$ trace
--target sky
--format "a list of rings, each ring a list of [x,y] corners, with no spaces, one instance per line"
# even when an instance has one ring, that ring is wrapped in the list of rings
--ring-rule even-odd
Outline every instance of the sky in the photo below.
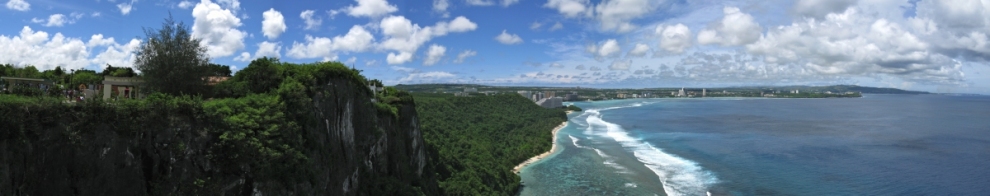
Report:
[[[284,62],[307,63],[322,61],[338,61],[361,70],[366,77],[383,80],[387,85],[426,83],[471,83],[475,84],[615,88],[771,86],[847,84],[949,93],[990,94],[990,0],[803,0],[791,1],[759,0],[391,0],[295,0],[291,1],[187,0],[0,0],[0,63],[51,69],[56,68],[101,70],[107,65],[132,68],[136,52],[145,37],[144,29],[157,30],[170,15],[187,26],[214,63],[229,65],[237,72],[257,57],[276,57]]]

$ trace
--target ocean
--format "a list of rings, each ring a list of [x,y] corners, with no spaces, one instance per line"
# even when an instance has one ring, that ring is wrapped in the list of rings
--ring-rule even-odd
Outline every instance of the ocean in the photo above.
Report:
[[[520,174],[523,182],[522,195],[985,195],[990,194],[990,96],[909,95],[879,95],[867,94],[859,98],[803,99],[727,98],[663,99],[635,99],[571,103],[586,110],[569,114],[569,124],[556,135],[560,151],[523,169]]]

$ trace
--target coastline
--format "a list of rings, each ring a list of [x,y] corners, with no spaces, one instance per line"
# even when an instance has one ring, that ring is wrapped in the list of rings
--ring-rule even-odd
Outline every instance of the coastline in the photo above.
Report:
[[[568,123],[568,121],[565,121],[559,125],[552,130],[552,146],[551,150],[530,158],[514,167],[512,172],[518,175],[520,173],[521,169],[535,162],[543,159],[557,151],[558,149],[556,142],[558,138],[557,137],[557,133],[565,127]]]

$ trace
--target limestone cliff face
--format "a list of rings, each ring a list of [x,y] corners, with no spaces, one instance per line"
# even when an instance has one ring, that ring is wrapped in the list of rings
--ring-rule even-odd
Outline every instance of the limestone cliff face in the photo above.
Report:
[[[204,114],[201,106],[191,105],[166,106],[129,110],[117,105],[93,103],[76,105],[0,102],[0,195],[295,195],[439,194],[433,170],[430,166],[413,102],[398,107],[398,116],[377,111],[365,86],[349,85],[348,81],[331,79],[326,85],[317,88],[321,92],[311,97],[311,107],[285,109],[293,111],[309,111],[310,118],[299,122],[303,136],[305,162],[284,172],[295,175],[286,179],[267,177],[254,171],[249,164],[231,164],[216,161],[222,148],[217,145],[220,136],[214,131],[224,127],[215,118]],[[272,162],[265,164],[277,165],[282,163]]]

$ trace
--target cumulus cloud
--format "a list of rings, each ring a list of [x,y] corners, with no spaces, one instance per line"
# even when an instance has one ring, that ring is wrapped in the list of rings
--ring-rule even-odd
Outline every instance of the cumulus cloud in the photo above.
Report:
[[[795,14],[805,17],[820,19],[824,18],[827,14],[832,13],[842,13],[849,7],[856,3],[856,0],[799,0],[794,3],[792,10]]]
[[[117,44],[113,38],[104,38],[102,34],[93,35],[87,43],[78,38],[66,37],[60,33],[52,35],[43,31],[35,31],[26,26],[15,36],[0,35],[0,63],[23,66],[30,65],[36,66],[40,70],[49,70],[59,66],[65,69],[78,69],[93,65],[99,65],[110,64],[116,66],[131,67],[134,59],[134,52],[141,45],[139,40],[133,39],[124,44]],[[95,52],[96,56],[91,56],[96,47],[107,47],[103,50]]]
[[[924,1],[917,4],[917,17],[908,19],[909,25],[927,40],[931,40],[932,45],[937,51],[950,56],[959,56],[969,60],[980,61],[990,61],[990,3],[977,1]]]
[[[355,25],[350,29],[346,35],[333,37],[334,38],[316,37],[308,35],[305,37],[306,43],[293,42],[292,46],[287,52],[287,56],[295,58],[315,58],[322,57],[325,59],[337,59],[337,52],[362,52],[371,48],[375,39],[371,33],[366,30],[361,26]]]
[[[579,65],[574,68],[577,70],[584,70],[586,69],[585,65],[581,64],[583,65]]]
[[[586,52],[594,54],[596,60],[601,61],[607,58],[611,58],[616,57],[621,52],[621,48],[618,43],[615,39],[608,39],[603,42],[602,45],[589,45],[585,48]]]
[[[651,12],[657,8],[659,1],[647,0],[604,0],[595,7],[596,18],[600,23],[601,29],[606,30],[614,30],[618,32],[628,32],[634,30],[637,26],[629,22],[634,19],[639,18]]]
[[[443,46],[437,45],[435,44],[430,46],[428,50],[426,55],[426,59],[424,60],[423,65],[430,66],[428,65],[433,65],[439,62],[445,54],[446,50],[447,49]]]
[[[590,16],[591,12],[590,0],[550,0],[543,6],[545,7],[554,9],[565,16],[569,17]]]
[[[650,49],[646,44],[637,43],[633,49],[628,53],[628,56],[635,57],[641,57],[645,56]]]
[[[314,16],[316,11],[312,10],[305,10],[300,13],[300,18],[304,20],[305,25],[304,29],[309,30],[318,28],[322,23],[322,18]]]
[[[433,3],[433,11],[434,11],[443,15],[444,18],[449,17],[449,14],[447,10],[449,7],[449,1],[447,0],[434,0]]]
[[[681,53],[692,45],[692,34],[689,28],[682,24],[679,23],[675,25],[665,26],[661,25],[656,28],[655,33],[656,35],[660,36],[660,48],[672,53],[679,54]]]
[[[192,27],[192,37],[203,40],[199,43],[207,48],[207,52],[211,58],[217,58],[229,56],[244,48],[244,39],[246,32],[236,29],[242,25],[240,19],[235,16],[231,10],[221,8],[219,4],[214,3],[209,0],[203,0],[193,8],[194,23]]]
[[[754,18],[750,15],[742,12],[739,8],[733,7],[725,7],[723,10],[724,16],[721,21],[716,22],[713,27],[701,31],[698,35],[698,42],[701,44],[719,44],[725,46],[737,46],[752,43],[760,39],[762,29],[759,24],[755,22]]]
[[[552,63],[551,62],[550,67],[555,68],[561,68],[565,67],[561,64],[554,62],[556,63]]]
[[[48,19],[44,19],[32,18],[32,22],[41,24],[46,27],[60,27],[66,24],[71,24],[75,23],[75,19],[79,19],[82,15],[77,13],[73,13],[73,18],[70,18],[62,14],[56,14],[50,15]]]
[[[30,3],[29,3],[24,0],[10,0],[6,3],[6,7],[9,9],[19,11],[29,11],[30,9]]]
[[[264,41],[258,44],[258,48],[254,55],[255,58],[265,57],[269,57],[280,58],[281,56],[279,52],[282,48],[280,43]]]
[[[359,4],[355,6],[350,6],[345,9],[348,15],[355,17],[367,17],[376,18],[399,10],[395,5],[390,4],[385,0],[354,0]]]
[[[630,67],[632,63],[631,60],[615,60],[609,67],[610,70],[619,70],[623,71],[625,70],[629,70]]]
[[[138,1],[137,0],[133,0],[129,2],[125,2],[118,4],[117,5],[118,9],[121,11],[122,15],[127,15],[132,11],[133,7],[133,4]]]
[[[503,32],[494,38],[494,39],[503,44],[510,45],[522,43],[523,41],[518,35],[506,33],[508,32],[504,29]]]
[[[596,6],[590,0],[549,0],[543,7],[554,9],[567,18],[590,18],[597,21],[601,30],[608,31],[613,31],[621,33],[630,32],[638,27],[630,21],[649,15],[663,4],[669,4],[669,2],[652,0],[602,0]]]
[[[449,22],[443,21],[437,23],[433,26],[422,27],[417,24],[414,24],[403,16],[390,16],[382,19],[379,25],[385,40],[379,44],[379,48],[394,51],[389,53],[386,60],[390,64],[400,64],[411,61],[414,53],[425,43],[434,38],[447,35],[449,33],[456,33],[472,31],[476,29],[477,25],[465,17],[459,16]]]
[[[182,9],[188,9],[194,6],[195,4],[192,2],[185,0],[184,0],[179,3],[178,4],[177,6]]]
[[[779,27],[768,32],[765,37],[745,48],[752,54],[763,55],[765,63],[780,64],[801,65],[808,70],[817,73],[831,75],[846,75],[873,76],[878,73],[896,76],[906,80],[936,83],[955,83],[962,79],[962,75],[960,63],[946,56],[930,50],[931,45],[898,24],[882,18],[878,19],[868,14],[861,14],[855,9],[847,9],[843,14],[828,14],[825,20],[817,21],[810,19]]]
[[[462,63],[464,62],[466,58],[471,57],[477,55],[477,52],[472,50],[465,50],[463,51],[457,55],[457,57],[454,61],[454,63]]]
[[[279,37],[279,35],[286,31],[287,27],[286,28],[284,17],[280,12],[275,10],[272,8],[267,11],[263,12],[262,31],[265,37],[271,39],[275,39]]]

